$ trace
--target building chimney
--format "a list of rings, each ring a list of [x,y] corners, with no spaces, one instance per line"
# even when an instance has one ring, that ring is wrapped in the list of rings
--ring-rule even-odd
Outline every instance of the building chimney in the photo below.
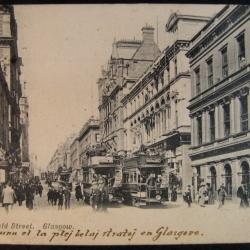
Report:
[[[153,43],[154,41],[154,28],[151,26],[146,25],[146,27],[145,25],[142,29],[142,38],[144,43]]]

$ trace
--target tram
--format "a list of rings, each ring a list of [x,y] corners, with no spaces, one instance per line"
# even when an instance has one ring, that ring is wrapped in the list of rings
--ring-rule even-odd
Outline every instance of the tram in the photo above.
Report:
[[[90,202],[91,191],[92,185],[94,181],[98,181],[98,179],[102,178],[106,186],[109,198],[109,202],[116,203],[122,203],[123,199],[121,190],[122,186],[122,167],[118,164],[114,163],[113,156],[92,155],[94,156],[89,156],[87,163],[87,165],[83,166],[83,190],[86,202]]]
[[[71,175],[72,177],[72,171],[69,169],[62,169],[64,170],[60,171],[58,181],[58,183],[62,185],[62,186],[66,186],[69,187],[70,191],[72,191],[72,180]]]
[[[168,180],[167,173],[162,163],[161,158],[153,156],[142,155],[138,155],[125,160],[123,168],[122,189],[124,200],[125,203],[134,206],[141,206],[153,204],[165,204],[166,201],[168,201]]]

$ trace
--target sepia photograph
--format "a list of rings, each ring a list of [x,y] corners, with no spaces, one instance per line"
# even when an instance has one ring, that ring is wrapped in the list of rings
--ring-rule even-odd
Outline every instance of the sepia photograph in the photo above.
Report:
[[[0,244],[67,245],[150,245],[240,243],[250,243],[250,209],[249,205],[250,191],[250,5],[216,4],[145,4],[86,4],[0,5],[0,240]]]

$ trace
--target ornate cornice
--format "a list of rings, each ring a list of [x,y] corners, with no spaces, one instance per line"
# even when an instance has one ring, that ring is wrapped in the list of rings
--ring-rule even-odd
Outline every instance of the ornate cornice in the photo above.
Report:
[[[186,55],[190,58],[194,58],[195,57],[199,54],[206,50],[208,46],[215,43],[215,41],[219,39],[222,35],[232,28],[236,23],[248,15],[249,15],[250,6],[244,5],[238,5],[236,8],[231,11],[231,13],[215,27],[210,31],[199,41],[190,49]],[[200,36],[202,36],[202,32],[201,31]],[[216,22],[215,21],[216,19],[212,21]],[[197,37],[196,37],[197,40],[199,38]]]

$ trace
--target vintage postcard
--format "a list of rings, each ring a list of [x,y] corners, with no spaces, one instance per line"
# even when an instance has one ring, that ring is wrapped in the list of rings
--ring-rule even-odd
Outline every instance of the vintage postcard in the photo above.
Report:
[[[0,5],[0,238],[0,244],[92,245],[183,244],[218,243],[236,243],[249,242],[250,236],[249,224],[250,169],[250,5],[117,4],[69,5]]]

